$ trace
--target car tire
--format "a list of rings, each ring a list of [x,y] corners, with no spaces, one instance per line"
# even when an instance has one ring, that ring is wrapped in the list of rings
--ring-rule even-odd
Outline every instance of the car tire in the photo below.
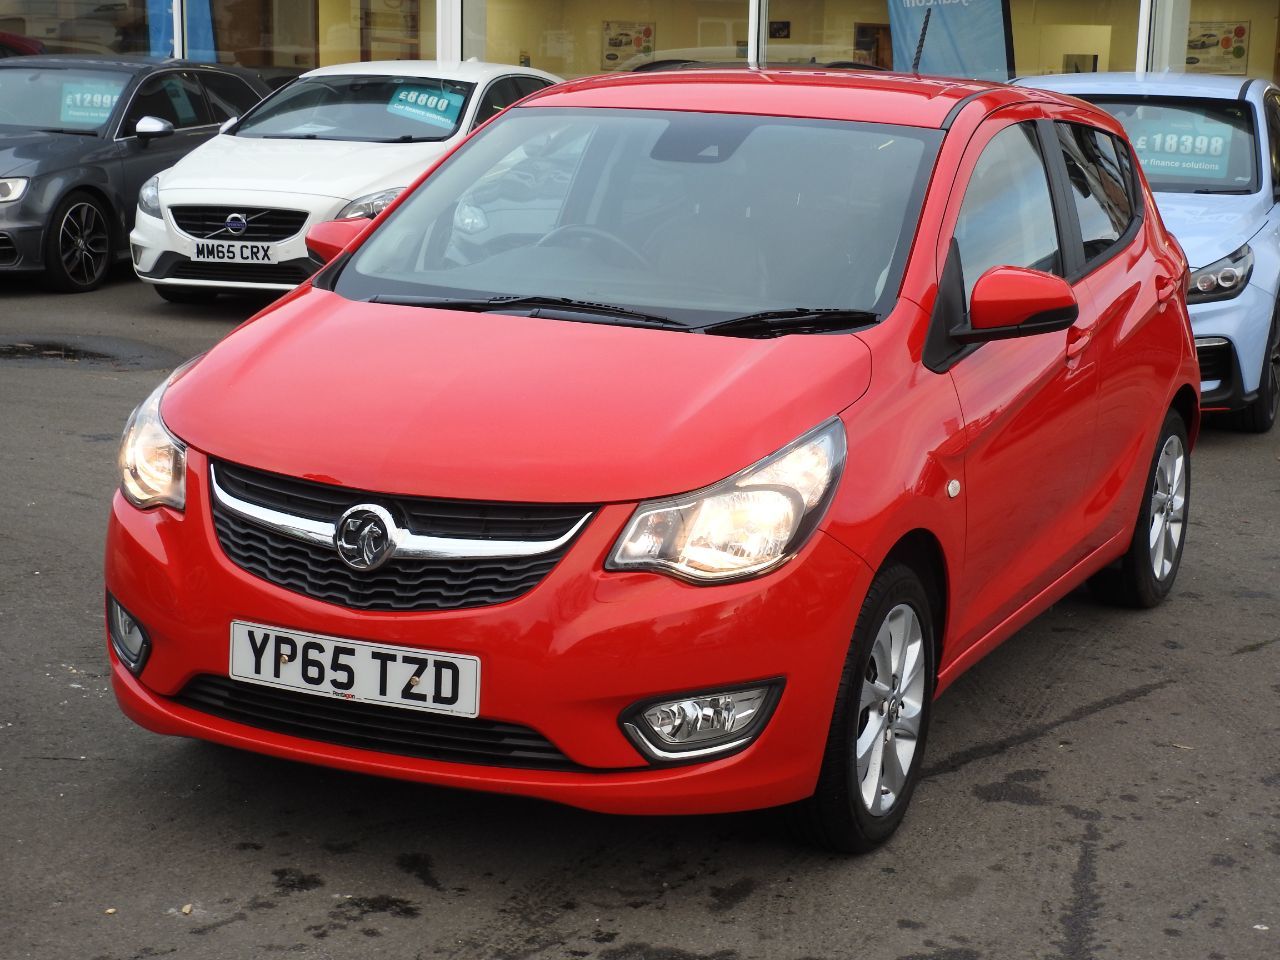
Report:
[[[153,287],[159,297],[169,303],[190,305],[211,303],[218,297],[218,290],[210,288],[162,284],[154,284]]]
[[[914,569],[897,562],[878,572],[864,600],[842,672],[815,794],[788,809],[792,826],[802,841],[844,853],[865,853],[885,842],[901,824],[920,774],[931,714],[935,674],[935,630],[928,592]],[[905,744],[913,743],[904,759]]]
[[[1240,430],[1253,433],[1268,433],[1274,426],[1280,406],[1280,309],[1273,315],[1264,357],[1257,397],[1249,406],[1233,414],[1233,424]]]
[[[1180,414],[1170,409],[1162,426],[1129,547],[1117,566],[1105,569],[1089,580],[1089,587],[1096,597],[1111,604],[1141,609],[1151,608],[1161,603],[1169,593],[1176,578],[1185,544],[1189,512],[1191,485],[1190,460],[1186,428]]]
[[[49,220],[44,241],[44,283],[52,290],[67,293],[81,293],[97,289],[105,280],[115,259],[115,222],[105,203],[90,193],[83,191],[73,191],[60,201]]]

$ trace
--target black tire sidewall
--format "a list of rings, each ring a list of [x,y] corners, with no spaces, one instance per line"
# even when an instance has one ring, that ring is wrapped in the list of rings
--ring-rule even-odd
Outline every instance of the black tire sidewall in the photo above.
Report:
[[[67,194],[56,206],[48,224],[44,247],[44,275],[47,283],[56,290],[69,293],[89,292],[101,286],[110,272],[114,260],[116,248],[115,225],[111,210],[96,196],[81,190],[76,190]],[[107,248],[103,269],[91,284],[82,284],[69,275],[63,264],[59,247],[61,226],[70,209],[80,203],[90,203],[102,219],[106,228]]]
[[[1156,443],[1144,487],[1137,521],[1129,551],[1124,560],[1124,571],[1131,600],[1139,607],[1154,607],[1168,595],[1176,581],[1187,539],[1192,498],[1192,483],[1191,460],[1186,427],[1180,415],[1171,409],[1166,416]],[[1183,447],[1186,490],[1183,534],[1178,544],[1175,559],[1167,577],[1162,580],[1156,578],[1151,562],[1149,548],[1152,494],[1160,455],[1169,438],[1175,435],[1179,437]]]

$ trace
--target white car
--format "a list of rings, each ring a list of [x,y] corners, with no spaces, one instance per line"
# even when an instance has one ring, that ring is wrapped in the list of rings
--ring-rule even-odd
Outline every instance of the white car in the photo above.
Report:
[[[226,290],[287,290],[309,277],[318,266],[305,249],[305,231],[315,223],[334,219],[375,216],[435,160],[480,123],[525,96],[560,81],[555,75],[528,68],[475,62],[387,61],[336,65],[310,71],[225,126],[221,133],[142,186],[130,244],[135,271],[167,301],[187,303],[207,300]]]

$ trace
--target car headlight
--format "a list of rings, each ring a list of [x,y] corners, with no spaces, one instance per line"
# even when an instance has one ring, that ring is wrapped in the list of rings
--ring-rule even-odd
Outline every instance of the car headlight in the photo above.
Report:
[[[0,182],[0,203],[18,201],[25,193],[29,182],[29,178],[2,178]]]
[[[161,212],[158,191],[159,175],[152,177],[145,182],[140,189],[138,201],[138,206],[141,212],[153,217],[160,218]]]
[[[156,388],[131,414],[124,430],[118,460],[121,477],[121,491],[130,502],[143,509],[164,505],[183,511],[185,504],[186,445],[168,431],[160,415],[160,404],[165,391],[174,380],[197,361],[192,360],[177,369]]]
[[[846,440],[842,424],[837,418],[810,432],[756,464],[723,481],[683,496],[641,503],[611,553],[605,567],[616,570],[647,569],[702,583],[722,582],[759,575],[783,563],[798,552],[818,524],[835,490],[845,460]]]
[[[339,212],[336,219],[360,218],[374,218],[393,202],[406,187],[400,187],[385,190],[364,196],[352,201]]]
[[[1209,302],[1228,299],[1238,296],[1249,280],[1254,262],[1252,249],[1246,244],[1224,258],[1192,273],[1187,298],[1188,303]]]

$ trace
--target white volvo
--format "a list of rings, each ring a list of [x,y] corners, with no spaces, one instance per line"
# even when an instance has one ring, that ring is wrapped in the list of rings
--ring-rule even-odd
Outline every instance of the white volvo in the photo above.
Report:
[[[303,244],[306,230],[317,222],[348,217],[374,217],[425,169],[477,125],[524,96],[560,80],[554,75],[529,68],[473,62],[385,61],[330,66],[308,72],[223,128],[221,133],[142,186],[130,244],[135,271],[171,302],[200,302],[228,290],[288,290],[309,276],[317,267]]]

